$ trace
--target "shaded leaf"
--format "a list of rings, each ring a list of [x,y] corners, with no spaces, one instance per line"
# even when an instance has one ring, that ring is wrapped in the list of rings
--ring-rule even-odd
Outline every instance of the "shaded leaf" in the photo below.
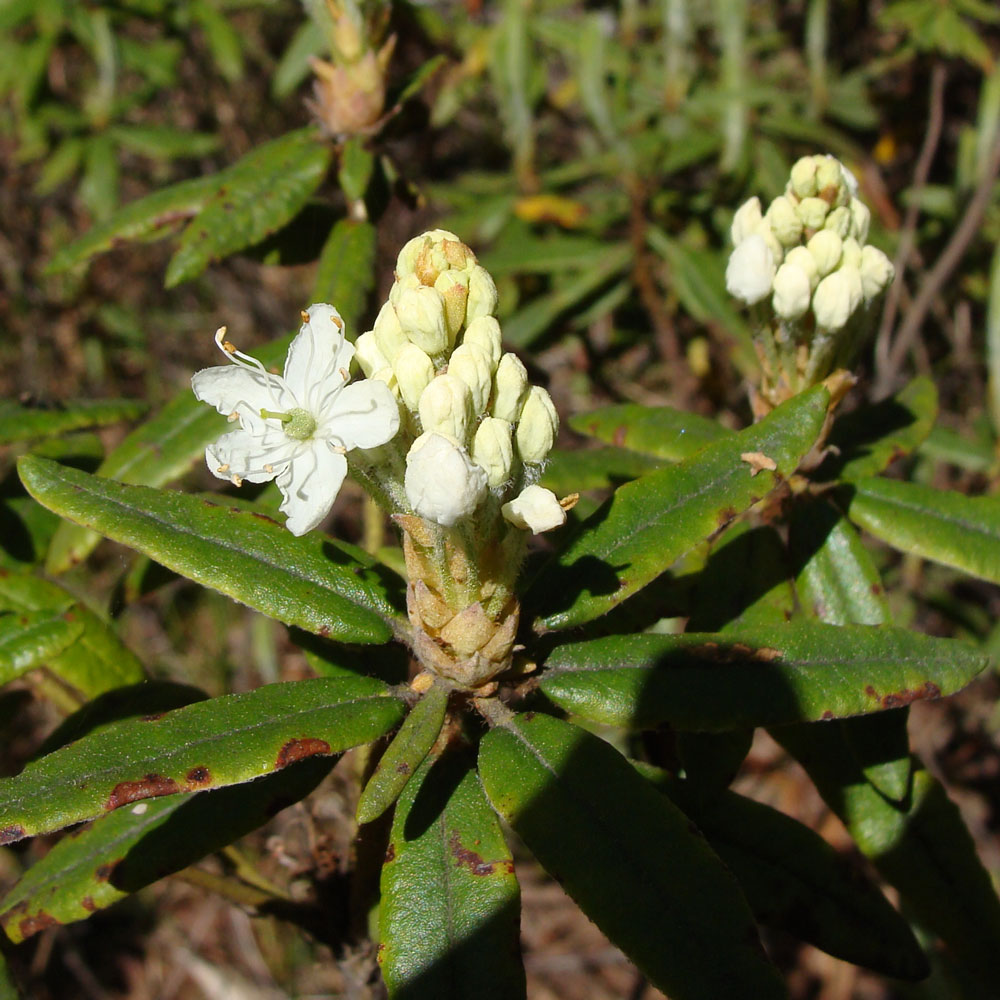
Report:
[[[331,303],[338,308],[349,331],[357,330],[364,313],[368,297],[375,285],[376,230],[371,223],[343,219],[335,223],[321,251],[311,296],[312,302]]]
[[[4,684],[27,671],[43,664],[51,657],[61,652],[75,641],[82,633],[83,625],[73,619],[72,612],[50,611],[15,613],[0,613],[0,684]]]
[[[480,746],[479,770],[487,796],[539,860],[613,942],[623,949],[655,985],[677,1000],[717,1000],[721,997],[786,997],[784,986],[759,945],[750,911],[732,877],[678,809],[653,790],[618,753],[602,740],[566,722],[539,714],[519,716],[487,733]]]
[[[185,494],[122,484],[27,455],[19,461],[19,470],[28,491],[49,509],[144,553],[181,575],[216,589],[280,621],[342,641],[377,643],[388,641],[396,615],[373,560],[360,560],[356,548],[333,542],[316,533],[297,538],[265,515]]]
[[[3,817],[0,844],[56,830],[142,799],[217,788],[249,781],[309,756],[334,754],[382,735],[402,718],[403,703],[390,695],[388,687],[372,678],[316,679],[268,685],[251,692],[227,695],[182,707],[157,718],[128,720],[100,730],[27,765],[19,775],[0,780],[0,813]]]
[[[581,491],[619,486],[659,467],[661,463],[655,459],[619,448],[608,447],[599,449],[573,450],[553,449],[547,457],[540,483],[560,496]]]
[[[770,725],[867,713],[952,693],[962,688],[988,665],[988,657],[976,648],[956,640],[936,638],[890,627],[828,626],[808,621],[778,626],[739,627],[720,633],[616,636],[560,646],[549,657],[540,684],[546,695],[566,710],[611,725],[648,728],[667,722],[680,729],[724,730],[744,725]]]
[[[519,955],[519,891],[512,858],[494,813],[485,799],[469,759],[464,754],[450,753],[426,761],[407,785],[397,804],[381,879],[379,963],[391,998],[395,1000],[465,1000],[514,1000],[525,995],[524,974]]]
[[[27,406],[4,400],[0,402],[0,445],[40,437],[55,435],[83,428],[101,426],[134,419],[142,415],[148,407],[140,400],[107,400],[74,402],[51,407]]]

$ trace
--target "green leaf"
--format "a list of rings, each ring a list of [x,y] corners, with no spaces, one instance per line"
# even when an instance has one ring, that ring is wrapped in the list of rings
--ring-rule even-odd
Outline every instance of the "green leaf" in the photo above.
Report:
[[[181,493],[122,484],[28,455],[19,460],[19,470],[28,492],[51,510],[150,556],[169,569],[219,591],[289,625],[342,641],[377,644],[389,640],[396,615],[372,560],[367,566],[357,558],[357,551],[315,533],[297,539],[268,516]]]
[[[732,877],[679,810],[659,794],[607,743],[571,724],[542,714],[517,716],[486,734],[480,746],[479,771],[488,798],[540,861],[612,941],[623,949],[656,986],[676,1000],[717,1000],[721,997],[786,997],[781,981],[760,947],[749,909]]]
[[[561,496],[586,490],[617,487],[657,468],[662,464],[659,460],[615,447],[607,447],[598,449],[574,450],[553,449],[547,457],[540,484]]]
[[[877,478],[856,481],[848,509],[849,518],[872,534],[896,548],[955,568],[995,583],[1000,583],[1000,497],[970,497],[954,491],[941,491],[913,483]]]
[[[376,229],[370,222],[345,220],[336,221],[320,253],[311,298],[312,302],[333,303],[340,311],[348,330],[357,330],[364,315],[368,297],[375,285]]]
[[[984,434],[975,439],[971,439],[948,428],[935,426],[919,449],[919,454],[934,460],[946,462],[970,472],[991,474],[998,464],[998,458],[993,438]]]
[[[186,131],[166,126],[141,125],[116,125],[109,131],[112,136],[122,147],[149,158],[167,160],[185,157],[201,157],[213,152],[221,145],[221,139],[217,134]]]
[[[897,459],[913,452],[929,435],[937,416],[938,398],[935,385],[928,377],[920,377],[911,382],[895,396],[871,406],[862,407],[842,417],[834,423],[829,443],[839,451],[825,461],[818,472],[819,478],[836,478],[852,481],[876,475]]]
[[[589,413],[572,416],[568,422],[572,429],[611,445],[674,462],[689,458],[706,446],[731,434],[726,428],[712,420],[668,407],[652,407],[628,403],[606,407]]]
[[[120,172],[117,154],[110,136],[102,134],[96,134],[87,140],[83,172],[77,192],[80,199],[94,217],[100,221],[108,220],[117,206],[119,197],[119,176]]]
[[[142,799],[222,787],[249,781],[309,756],[334,754],[381,736],[401,719],[404,705],[382,683],[371,678],[314,679],[268,685],[250,692],[224,696],[182,707],[157,718],[128,720],[89,735],[29,764],[16,777],[0,779],[0,813],[3,817],[0,844],[56,830]]]
[[[777,926],[833,956],[893,977],[916,980],[926,977],[929,966],[908,925],[858,867],[812,830],[773,808],[726,789],[708,800],[694,791],[688,782],[669,778],[666,773],[640,763],[637,768],[694,821],[711,846],[736,877],[758,921]]]
[[[332,157],[332,144],[319,138],[313,128],[305,128],[287,134],[253,150],[225,172],[222,185],[214,192],[182,234],[165,276],[165,287],[171,288],[202,273],[208,265],[259,242],[282,227],[298,213],[325,177]]]
[[[107,400],[75,402],[50,408],[17,404],[12,401],[0,401],[0,445],[35,438],[55,435],[84,428],[102,426],[135,419],[143,414],[148,407],[144,402],[136,400]]]
[[[130,809],[119,809],[95,821],[89,828],[61,840],[17,882],[0,902],[0,924],[12,942],[19,942],[49,926],[82,920],[149,884],[186,867],[268,822],[277,812],[307,796],[331,770],[338,758],[317,758],[300,761],[281,771],[244,784],[190,796],[177,795],[139,803]]]
[[[0,1000],[21,1000],[22,995],[15,982],[10,972],[7,962],[2,953],[0,953]]]
[[[981,978],[987,996],[1000,978],[1000,956],[995,945],[1000,938],[1000,901],[959,813],[938,782],[923,769],[915,770],[907,796],[901,801],[890,800],[862,776],[842,724],[780,728],[771,733],[803,765],[827,804],[839,816],[862,852],[873,861],[882,876],[900,892],[905,909],[923,925],[941,937],[961,964]]]
[[[326,40],[320,27],[311,19],[307,19],[296,31],[273,71],[271,79],[271,91],[274,98],[282,99],[291,94],[310,73],[310,58],[324,54],[326,47]]]
[[[0,568],[19,570],[30,568],[43,560],[49,543],[61,520],[26,495],[0,499]]]
[[[172,231],[178,222],[198,213],[220,185],[222,174],[182,182],[135,201],[121,208],[105,221],[96,225],[78,239],[58,250],[47,265],[45,273],[50,275],[63,272],[121,243],[137,240],[147,240],[160,238]]]
[[[448,703],[448,690],[439,684],[434,686],[414,705],[400,729],[383,755],[360,796],[356,812],[358,823],[370,823],[382,815],[397,799],[409,780],[431,750],[441,731]]]
[[[74,620],[71,612],[50,610],[17,614],[9,612],[0,613],[0,684],[4,684],[25,672],[39,666],[68,647],[81,635],[83,628],[81,623]]]
[[[244,66],[242,46],[240,35],[226,17],[211,3],[201,0],[194,0],[190,4],[190,14],[203,31],[213,60],[222,76],[231,83],[235,83],[241,79],[244,73]]]
[[[354,136],[345,143],[341,150],[338,178],[342,190],[346,198],[353,202],[363,198],[371,181],[375,160],[373,155],[366,147],[362,137]]]
[[[59,585],[28,573],[0,570],[0,610],[19,615],[42,613],[62,615],[80,629],[74,642],[45,656],[44,663],[50,672],[88,698],[92,698],[110,689],[137,682],[143,678],[143,668],[136,656],[123,644],[110,625]]]
[[[451,752],[425,762],[405,788],[397,804],[381,879],[379,963],[392,1000],[516,1000],[525,996],[524,972],[518,956],[519,892],[512,859],[502,831],[465,754]]]
[[[613,725],[651,728],[666,722],[680,729],[719,731],[746,725],[772,725],[870,713],[952,693],[962,688],[988,665],[988,657],[976,648],[959,641],[926,636],[903,629],[863,626],[829,626],[808,621],[779,626],[734,628],[723,633],[615,636],[560,646],[549,657],[540,682],[543,692],[561,707],[587,719]]]
[[[580,625],[603,614],[641,588],[693,548],[771,492],[783,477],[791,475],[817,438],[827,411],[828,393],[820,386],[783,404],[757,425],[719,440],[683,462],[653,472],[623,486],[583,524],[568,548],[542,570],[529,593],[541,607],[543,627],[553,629]],[[776,471],[756,470],[741,455],[762,453],[776,463]]]

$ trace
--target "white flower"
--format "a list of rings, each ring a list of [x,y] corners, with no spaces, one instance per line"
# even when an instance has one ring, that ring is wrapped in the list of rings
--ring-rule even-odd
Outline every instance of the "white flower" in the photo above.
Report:
[[[756,303],[767,296],[770,292],[776,268],[774,255],[762,236],[755,233],[746,237],[734,250],[730,256],[726,271],[726,286],[730,294],[748,304]]]
[[[296,536],[315,528],[329,512],[347,471],[346,451],[356,448],[371,448],[387,443],[399,428],[398,407],[390,389],[381,381],[363,380],[348,386],[350,365],[355,349],[343,336],[343,320],[332,306],[319,304],[304,312],[301,329],[289,348],[283,377],[268,372],[259,361],[241,352],[225,339],[225,326],[216,333],[216,342],[232,364],[201,370],[192,377],[192,388],[197,398],[212,405],[240,425],[206,449],[206,460],[211,473],[240,485],[243,480],[258,483],[275,480],[284,498],[279,509],[288,515],[286,526]]]
[[[472,462],[464,448],[442,434],[431,432],[418,437],[407,454],[404,487],[408,499],[415,513],[448,528],[461,518],[471,514],[485,497],[487,486],[486,472],[479,466]]]
[[[538,533],[544,532],[560,526],[566,522],[566,513],[553,492],[538,485],[532,485],[527,487],[513,500],[503,505],[501,511],[504,518],[516,527]]]

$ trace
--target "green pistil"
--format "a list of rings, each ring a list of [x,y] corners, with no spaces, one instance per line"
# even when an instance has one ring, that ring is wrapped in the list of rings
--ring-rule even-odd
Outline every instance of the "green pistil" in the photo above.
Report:
[[[316,430],[317,424],[315,418],[306,410],[302,408],[294,408],[286,413],[261,409],[259,414],[266,419],[276,419],[282,422],[284,431],[287,436],[297,440],[308,440]]]

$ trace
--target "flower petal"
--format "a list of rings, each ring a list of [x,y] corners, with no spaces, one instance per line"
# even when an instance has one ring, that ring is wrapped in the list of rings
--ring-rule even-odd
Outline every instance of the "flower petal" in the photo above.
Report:
[[[213,406],[221,413],[227,416],[235,412],[244,418],[248,413],[256,421],[262,408],[283,412],[294,407],[296,403],[280,378],[237,365],[223,365],[200,370],[192,378],[192,387],[196,398]]]
[[[234,476],[241,480],[257,483],[269,481],[282,471],[289,460],[287,453],[282,455],[273,448],[263,446],[262,439],[241,428],[224,434],[213,444],[206,448],[206,463],[210,471],[220,479],[232,480]]]
[[[391,389],[381,380],[365,379],[346,386],[332,397],[323,409],[321,426],[317,430],[317,437],[322,437],[349,450],[356,448],[373,448],[388,442],[399,429],[399,408]]]
[[[284,497],[279,510],[289,515],[285,526],[295,535],[302,535],[318,526],[330,511],[347,471],[347,461],[343,455],[332,451],[324,442],[314,440],[309,447],[303,449],[277,477],[277,484]]]
[[[314,304],[307,310],[308,320],[302,323],[299,333],[290,345],[285,366],[284,377],[300,406],[314,411],[316,398],[322,398],[321,387],[330,382],[343,384],[347,378],[339,371],[348,372],[356,349],[344,339],[344,322],[335,308],[325,304]]]

